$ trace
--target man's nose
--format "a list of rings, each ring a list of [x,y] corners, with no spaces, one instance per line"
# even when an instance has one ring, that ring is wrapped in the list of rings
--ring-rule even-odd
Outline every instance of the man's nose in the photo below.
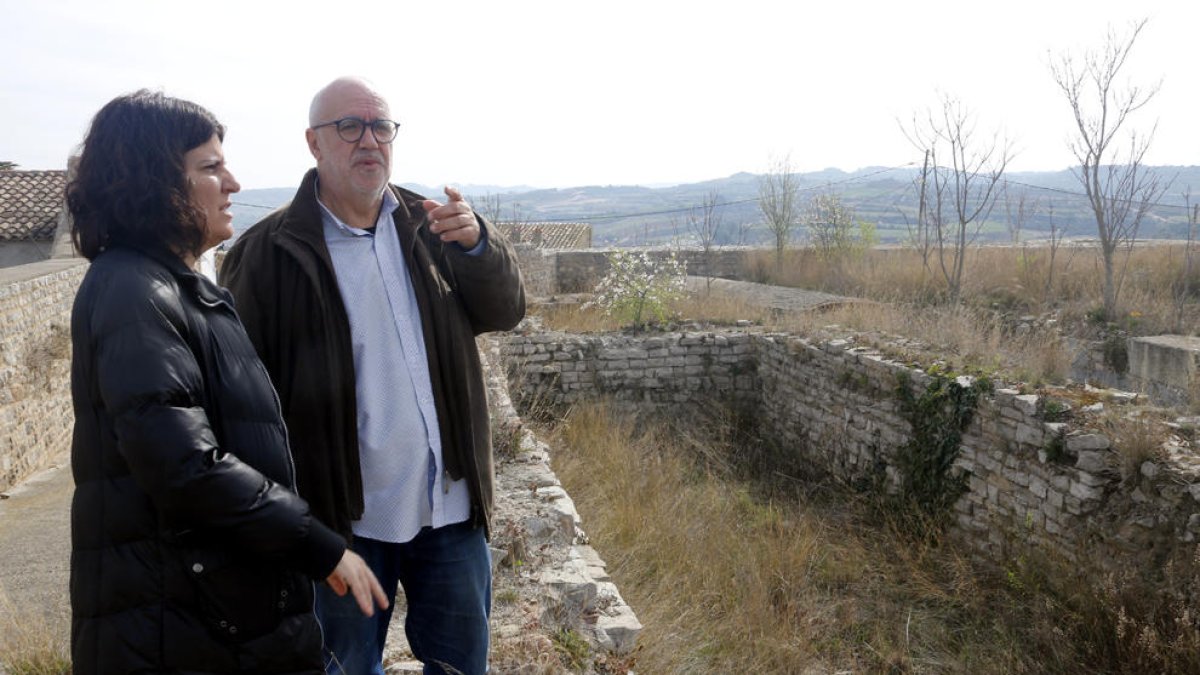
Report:
[[[371,147],[377,147],[380,145],[375,136],[372,124],[367,124],[364,129],[363,134],[359,141],[359,145],[370,148]]]

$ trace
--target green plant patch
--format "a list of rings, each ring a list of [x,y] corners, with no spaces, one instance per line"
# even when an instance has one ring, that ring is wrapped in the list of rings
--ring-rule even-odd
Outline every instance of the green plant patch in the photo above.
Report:
[[[962,434],[974,417],[980,395],[991,390],[991,382],[986,378],[976,378],[967,386],[963,386],[952,375],[937,369],[930,369],[930,383],[921,393],[914,393],[910,377],[905,373],[900,373],[896,390],[900,413],[910,424],[912,431],[910,439],[897,450],[894,460],[901,477],[900,489],[897,496],[902,506],[912,512],[914,523],[928,523],[938,528],[945,521],[944,517],[966,489],[966,476],[952,470],[961,449]]]

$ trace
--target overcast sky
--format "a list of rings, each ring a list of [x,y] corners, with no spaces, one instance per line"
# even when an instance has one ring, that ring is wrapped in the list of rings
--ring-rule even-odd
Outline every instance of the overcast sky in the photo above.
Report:
[[[796,170],[901,165],[921,159],[900,133],[897,122],[937,102],[938,92],[952,93],[977,112],[980,129],[1003,128],[1016,142],[1015,170],[1057,170],[1069,166],[1070,111],[1047,71],[1050,55],[1100,45],[1109,26],[1124,32],[1136,18],[1150,18],[1128,64],[1128,76],[1143,84],[1163,80],[1160,94],[1131,121],[1145,131],[1158,124],[1149,164],[1200,165],[1200,58],[1195,54],[1200,3],[1192,0],[1079,0],[790,2],[786,0],[592,1],[340,2],[111,0],[0,0],[0,45],[6,62],[0,73],[0,157],[28,169],[62,168],[98,108],[117,94],[148,86],[211,108],[227,127],[226,156],[245,189],[294,186],[312,162],[303,139],[309,101],[315,91],[339,74],[365,75],[388,97],[402,131],[395,142],[392,178],[398,182],[551,186],[685,183],[766,169],[771,158],[789,154]]]

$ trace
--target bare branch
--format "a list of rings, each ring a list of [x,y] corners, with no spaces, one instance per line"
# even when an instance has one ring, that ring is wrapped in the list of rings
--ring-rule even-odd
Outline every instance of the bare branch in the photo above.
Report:
[[[1050,71],[1070,107],[1078,134],[1067,142],[1079,165],[1072,170],[1087,196],[1095,221],[1105,269],[1104,310],[1109,317],[1115,316],[1124,270],[1116,270],[1116,255],[1119,250],[1125,252],[1125,262],[1149,209],[1156,204],[1168,187],[1156,176],[1146,171],[1142,162],[1154,136],[1154,128],[1146,135],[1139,136],[1136,131],[1130,131],[1127,149],[1123,154],[1115,142],[1131,115],[1148,104],[1160,90],[1161,81],[1148,87],[1133,85],[1119,86],[1117,81],[1139,36],[1148,22],[1144,19],[1133,24],[1127,34],[1121,35],[1110,28],[1100,49],[1085,51],[1080,61],[1068,53],[1051,62]]]

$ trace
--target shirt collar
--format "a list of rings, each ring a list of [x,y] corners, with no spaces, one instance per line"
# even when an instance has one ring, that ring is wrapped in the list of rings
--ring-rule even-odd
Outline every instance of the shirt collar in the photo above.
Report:
[[[352,228],[339,219],[320,199],[319,180],[314,182],[314,195],[321,212],[322,223],[327,231],[331,229],[340,233],[345,236],[372,236],[372,232],[359,228]],[[381,209],[375,224],[376,229],[392,220],[392,214],[399,206],[399,202],[391,190],[385,186],[383,193],[383,199]]]

